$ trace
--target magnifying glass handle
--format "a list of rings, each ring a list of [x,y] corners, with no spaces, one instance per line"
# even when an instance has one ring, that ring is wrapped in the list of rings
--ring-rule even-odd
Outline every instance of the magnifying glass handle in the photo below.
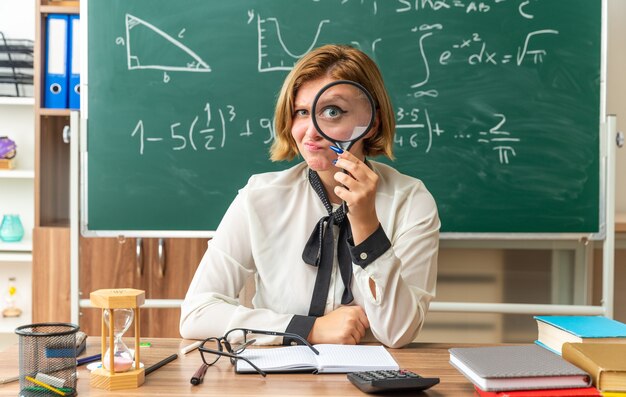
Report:
[[[348,213],[348,208],[345,201],[346,200],[342,200],[342,208],[345,215],[349,214]],[[345,174],[350,175],[351,175],[348,171],[344,169],[342,172]],[[345,185],[341,185],[344,187],[345,189]]]
[[[333,142],[335,146],[340,148],[344,151],[349,151],[355,142],[353,141],[346,142],[340,141],[333,141]]]
[[[349,149],[353,146],[354,142],[343,142],[335,141],[333,142],[335,146],[340,148],[344,151],[349,151]],[[346,200],[342,201],[342,206],[343,211],[346,216],[348,212],[348,208],[345,201]],[[349,175],[349,172],[343,168],[342,172]]]

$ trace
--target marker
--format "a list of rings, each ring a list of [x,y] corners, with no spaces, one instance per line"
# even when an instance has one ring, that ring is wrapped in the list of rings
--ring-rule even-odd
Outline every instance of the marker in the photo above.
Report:
[[[101,359],[101,354],[97,354],[95,355],[89,356],[77,359],[77,364],[78,366],[93,362]]]
[[[147,368],[145,371],[145,376],[149,375],[152,372],[158,369],[172,361],[178,358],[178,354],[173,354],[168,357]]]
[[[180,349],[179,354],[181,355],[185,355],[190,352],[198,348],[202,343],[202,341],[197,341]]]
[[[199,369],[195,372],[190,381],[191,385],[198,385],[202,383],[206,372],[209,366],[207,364],[203,363],[202,364]]]
[[[35,377],[36,380],[43,382],[49,385],[60,389],[61,388],[65,385],[65,379],[60,378],[49,375],[42,373],[38,373]]]

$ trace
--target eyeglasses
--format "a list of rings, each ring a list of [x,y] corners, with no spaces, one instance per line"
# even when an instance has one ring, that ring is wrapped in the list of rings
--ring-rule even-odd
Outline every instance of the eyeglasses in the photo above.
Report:
[[[280,336],[299,340],[317,355],[320,353],[306,340],[297,334],[241,328],[235,328],[230,330],[222,337],[211,337],[204,340],[198,349],[200,352],[202,360],[206,365],[210,366],[216,363],[222,356],[229,357],[232,365],[235,365],[238,359],[244,360],[261,375],[265,377],[266,373],[241,354],[247,347],[255,343],[254,335],[261,335]],[[207,355],[208,354],[214,355],[215,357]]]

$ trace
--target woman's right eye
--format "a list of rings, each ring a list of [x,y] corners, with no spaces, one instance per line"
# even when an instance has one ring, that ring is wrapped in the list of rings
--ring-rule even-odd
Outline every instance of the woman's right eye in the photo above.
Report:
[[[294,117],[303,117],[308,115],[308,111],[304,109],[298,109],[294,111]]]

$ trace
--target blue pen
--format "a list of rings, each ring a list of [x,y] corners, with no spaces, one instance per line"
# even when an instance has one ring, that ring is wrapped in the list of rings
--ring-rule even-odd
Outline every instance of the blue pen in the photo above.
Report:
[[[77,359],[77,364],[78,366],[90,363],[101,359],[101,354],[95,354],[97,355],[89,356]]]

